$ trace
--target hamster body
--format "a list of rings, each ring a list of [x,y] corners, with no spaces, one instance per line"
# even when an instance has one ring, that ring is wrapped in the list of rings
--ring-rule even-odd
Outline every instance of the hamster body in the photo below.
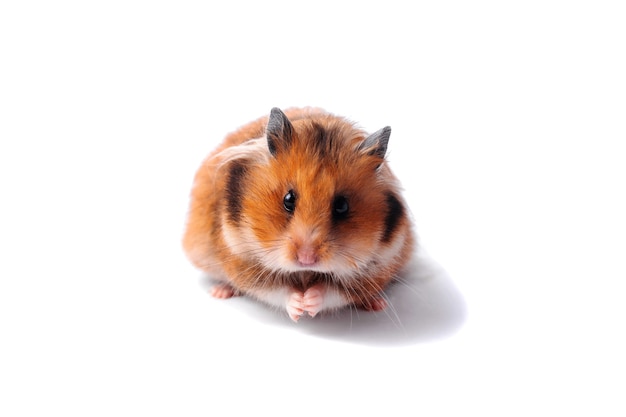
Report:
[[[217,280],[218,284],[212,288],[212,295],[218,298],[245,295],[285,310],[294,322],[304,315],[314,316],[323,311],[334,310],[351,305],[368,310],[383,310],[387,305],[382,292],[412,255],[414,239],[410,217],[397,180],[384,160],[390,133],[389,126],[369,135],[347,120],[317,108],[294,108],[283,111],[275,107],[268,116],[262,117],[232,132],[203,162],[195,176],[182,246],[192,263]]]

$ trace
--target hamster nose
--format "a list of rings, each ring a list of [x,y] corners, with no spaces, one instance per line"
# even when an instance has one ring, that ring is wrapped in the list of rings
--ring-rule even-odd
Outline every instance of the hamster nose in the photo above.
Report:
[[[296,253],[297,259],[300,264],[304,266],[310,266],[315,264],[318,260],[317,254],[315,250],[311,247],[303,246],[298,249]]]

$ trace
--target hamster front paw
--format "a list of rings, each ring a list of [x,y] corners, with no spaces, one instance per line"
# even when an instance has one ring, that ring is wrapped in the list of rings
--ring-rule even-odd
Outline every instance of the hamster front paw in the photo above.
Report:
[[[289,296],[287,302],[286,309],[289,316],[294,322],[297,322],[304,312],[304,306],[303,302],[304,296],[302,292],[298,291],[293,291]]]
[[[312,317],[315,317],[320,310],[322,309],[322,305],[324,301],[324,297],[325,289],[322,285],[316,285],[306,290],[303,297],[303,302],[305,311]]]
[[[316,285],[309,288],[303,293],[295,290],[289,295],[286,308],[290,318],[296,323],[304,313],[308,313],[310,317],[314,317],[322,310],[324,299],[325,289],[323,285]]]

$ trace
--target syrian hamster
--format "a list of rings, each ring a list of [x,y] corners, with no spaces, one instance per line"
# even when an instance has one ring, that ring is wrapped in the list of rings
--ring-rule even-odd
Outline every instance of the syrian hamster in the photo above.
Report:
[[[295,322],[305,315],[311,316],[349,306],[376,311],[388,307],[383,291],[412,256],[415,239],[409,211],[401,192],[400,184],[385,159],[391,129],[387,126],[369,135],[347,119],[316,108],[273,109],[269,114],[245,125],[227,135],[223,141],[201,164],[194,178],[183,241],[184,251],[193,264],[213,277],[217,283],[211,290],[215,298],[227,298],[237,295],[245,295],[280,308]]]

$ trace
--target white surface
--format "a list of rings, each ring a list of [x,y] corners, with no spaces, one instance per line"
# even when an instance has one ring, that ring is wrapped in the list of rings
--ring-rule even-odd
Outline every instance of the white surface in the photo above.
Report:
[[[332,2],[258,2],[254,4],[186,2],[6,2],[0,4],[0,259],[0,416],[252,415],[266,409],[274,415],[497,415],[625,415],[625,186],[626,15],[618,2],[434,2],[407,6],[392,1],[378,7],[361,2],[343,6]],[[180,240],[192,177],[203,156],[231,130],[277,106],[314,105],[348,116],[370,130],[392,125],[389,161],[404,184],[425,253],[419,264],[390,295],[396,311],[376,314],[357,313],[296,324],[246,299],[214,300],[207,295],[205,279],[182,256]]]

